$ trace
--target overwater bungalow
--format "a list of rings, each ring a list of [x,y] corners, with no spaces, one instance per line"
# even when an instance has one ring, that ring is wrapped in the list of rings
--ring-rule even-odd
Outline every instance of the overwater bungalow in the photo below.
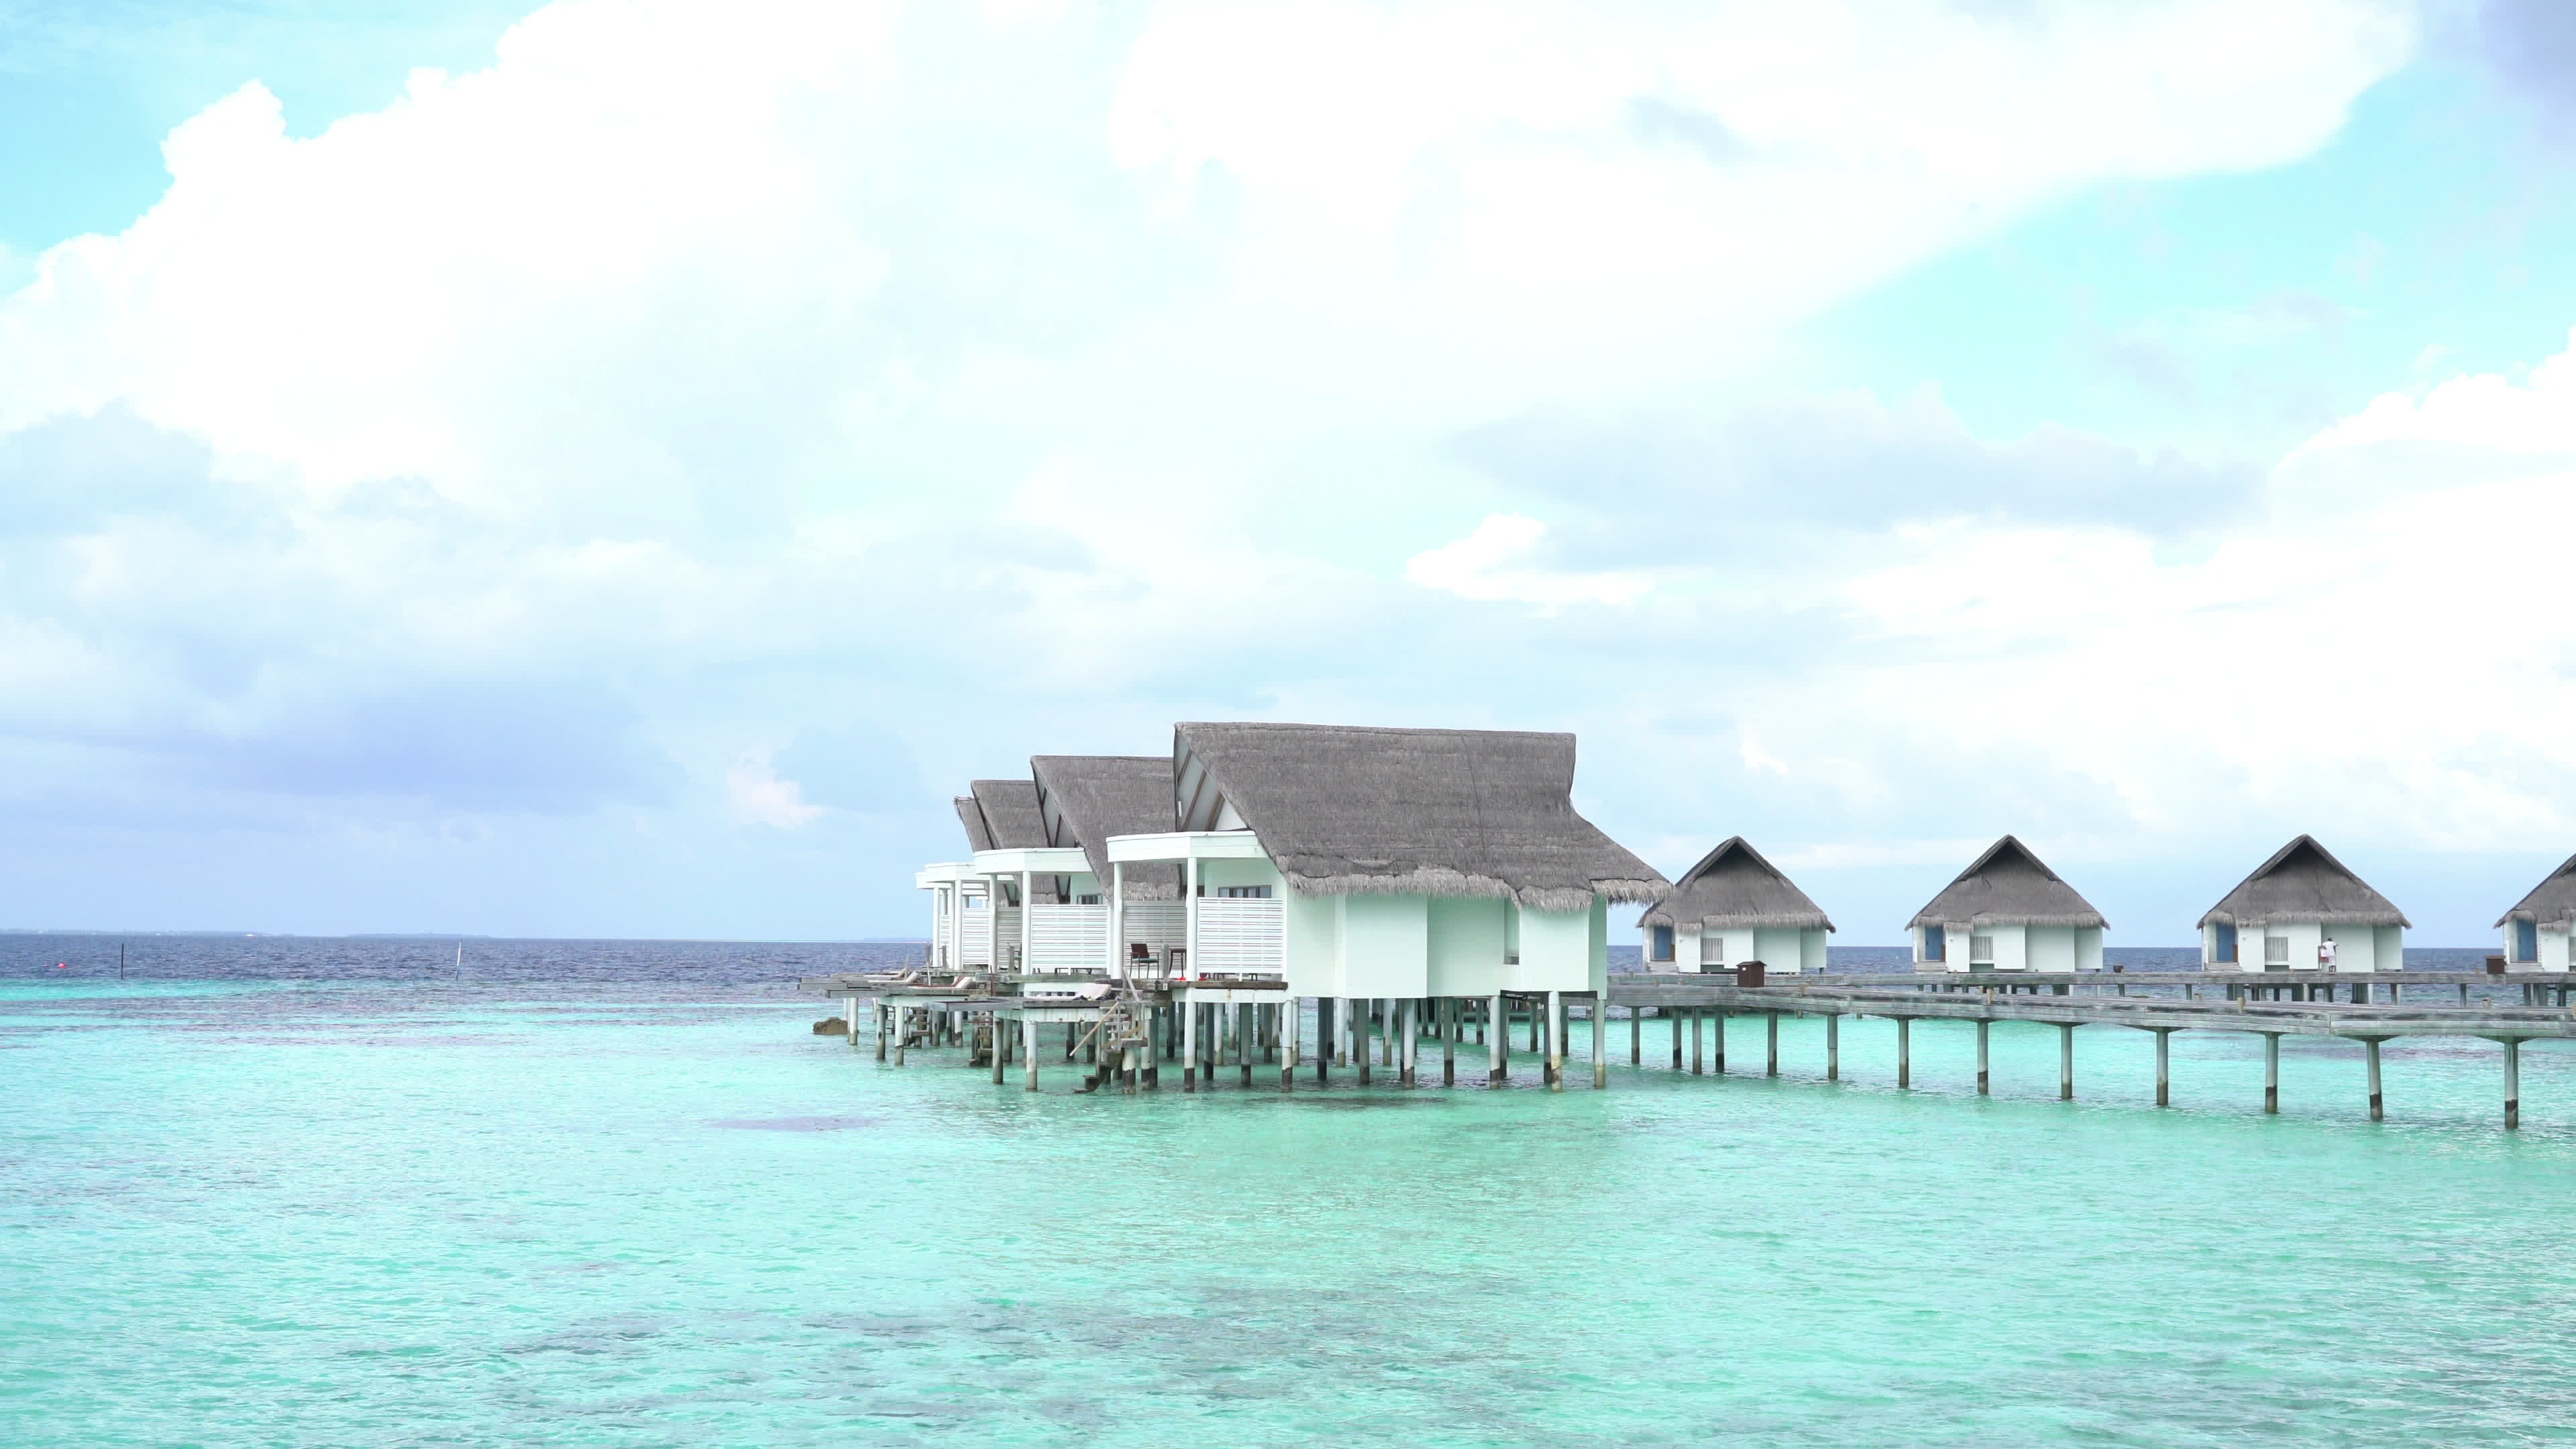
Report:
[[[2571,932],[2576,932],[2576,858],[2571,856],[2495,923],[2504,933],[2505,954],[2511,969],[2568,972],[2571,968]]]
[[[1167,832],[1174,824],[1172,761],[1168,756],[1036,756],[1031,762],[1041,829],[1047,848],[1080,851],[1083,867],[1065,882],[1069,930],[1051,931],[1044,961],[1033,955],[1031,969],[1097,974],[1124,974],[1132,963],[1160,963],[1181,941],[1185,917],[1176,870],[1143,868],[1113,872],[1106,845],[1115,836]],[[1123,906],[1116,914],[1124,933],[1113,938],[1107,890],[1114,879],[1122,892]]]
[[[1991,846],[1910,921],[1917,972],[2100,971],[2106,919],[2023,844],[2009,833]]]
[[[1096,926],[1086,937],[1084,913],[1077,898],[1087,893],[1096,908],[1098,885],[1082,887],[1089,870],[1079,848],[1054,846],[1049,841],[1035,780],[980,779],[972,782],[972,797],[992,844],[975,852],[971,870],[984,879],[993,908],[993,966],[1006,972],[1095,970],[1106,954],[1105,937]]]
[[[1772,972],[1821,972],[1827,968],[1827,935],[1836,928],[1813,901],[1739,835],[1721,843],[1670,885],[1640,920],[1647,970],[1714,972],[1757,960]]]
[[[989,880],[973,866],[971,855],[994,847],[994,836],[979,802],[972,794],[953,798],[953,806],[966,837],[970,860],[932,863],[915,873],[916,886],[930,894],[932,916],[927,965],[936,972],[955,972],[990,967],[994,937]]]
[[[1598,996],[1606,987],[1609,903],[1651,903],[1666,881],[1573,810],[1574,737],[1567,734],[1236,723],[1183,723],[1174,728],[1174,830],[1109,839],[1113,910],[1127,911],[1117,885],[1129,869],[1176,867],[1185,914],[1177,974],[1192,983],[1275,982],[1289,995],[1342,1004],[1336,1032],[1376,1011],[1408,1051],[1418,1002],[1472,1000],[1500,1007],[1506,994],[1543,996],[1559,1041],[1566,995]],[[1350,1003],[1378,1003],[1352,1016]]]
[[[2309,835],[2302,834],[2280,849],[2223,898],[2201,920],[2204,969],[2217,971],[2396,970],[2403,968],[2403,932],[2411,924],[2391,901],[2359,878]]]

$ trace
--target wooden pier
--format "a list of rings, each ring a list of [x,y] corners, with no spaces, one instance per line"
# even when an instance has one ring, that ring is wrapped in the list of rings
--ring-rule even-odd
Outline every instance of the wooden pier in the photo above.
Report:
[[[2450,972],[2230,973],[2189,971],[1980,974],[1830,974],[1778,977],[1761,986],[1741,985],[1732,974],[1614,974],[1605,993],[1505,993],[1489,999],[1297,999],[1276,982],[1179,982],[1103,1000],[1016,994],[1018,982],[994,981],[976,991],[881,985],[841,976],[800,982],[809,993],[843,998],[849,1043],[860,1045],[863,1006],[878,1059],[903,1065],[907,1046],[959,1046],[999,1084],[1016,1062],[1027,1090],[1038,1091],[1042,1061],[1090,1066],[1082,1088],[1156,1089],[1162,1062],[1178,1063],[1184,1092],[1214,1084],[1224,1066],[1247,1088],[1266,1067],[1284,1092],[1308,1064],[1322,1085],[1334,1067],[1355,1068],[1359,1085],[1371,1084],[1372,1056],[1402,1088],[1417,1085],[1420,1050],[1437,1046],[1443,1086],[1456,1086],[1462,1048],[1485,1048],[1484,1084],[1508,1083],[1511,1039],[1522,1024],[1546,1085],[1563,1089],[1575,1010],[1588,1012],[1593,1086],[1606,1088],[1608,1042],[1617,1019],[1628,1021],[1630,1065],[1644,1065],[1644,1021],[1666,1022],[1671,1070],[1726,1075],[1728,1020],[1761,1019],[1764,1074],[1779,1075],[1781,1017],[1822,1018],[1827,1081],[1839,1081],[1841,1019],[1876,1016],[1896,1023],[1896,1085],[1912,1087],[1911,1028],[1916,1020],[1972,1022],[1977,1036],[1977,1092],[1991,1093],[1989,1029],[2000,1020],[2059,1027],[2059,1097],[2074,1099],[2078,1027],[2128,1027],[2154,1036],[2157,1106],[2171,1103],[2170,1038],[2174,1031],[2230,1031],[2264,1038],[2264,1112],[2279,1112],[2279,1046],[2282,1036],[2345,1038],[2363,1045],[2368,1116],[2384,1118],[2380,1046],[2391,1039],[2441,1036],[2493,1040],[2502,1046],[2504,1126],[2519,1126],[2519,1051],[2524,1040],[2576,1039],[2576,975]],[[1061,1051],[1043,1039],[1048,1026],[1061,1026]]]

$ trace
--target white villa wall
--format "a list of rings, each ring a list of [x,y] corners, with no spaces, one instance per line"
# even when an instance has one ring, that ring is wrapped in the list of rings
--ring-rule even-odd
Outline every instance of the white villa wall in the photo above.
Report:
[[[1275,898],[1284,895],[1286,888],[1283,876],[1268,859],[1209,859],[1198,862],[1199,879],[1206,895],[1215,896],[1224,887],[1269,886]]]
[[[2025,952],[2023,961],[2027,970],[2042,972],[2071,972],[2077,969],[2076,932],[2074,928],[2061,926],[2032,926],[2024,929]]]
[[[2004,924],[1972,926],[1954,924],[1946,929],[1945,959],[1937,962],[1925,959],[1927,928],[1916,928],[1912,936],[1917,972],[2065,972],[2103,969],[2103,932],[2098,928]],[[1982,937],[1990,948],[1981,952],[1976,947]]]
[[[1284,917],[1285,977],[1294,996],[1328,996],[1338,994],[1343,924],[1342,897],[1302,895],[1292,891],[1286,895]]]
[[[1421,896],[1346,895],[1335,898],[1341,912],[1341,954],[1332,989],[1300,994],[1370,997],[1418,997],[1428,994],[1428,898]]]
[[[1511,990],[1584,992],[1607,988],[1607,905],[1597,896],[1589,910],[1568,912],[1543,911],[1524,908],[1514,912],[1518,922],[1518,963],[1505,968],[1506,986]]]
[[[1761,960],[1771,972],[1793,974],[1825,970],[1827,933],[1821,929],[1692,926],[1677,928],[1675,960],[1670,969],[1687,973],[1729,971],[1746,961]],[[1724,943],[1715,960],[1703,961],[1705,945],[1713,940]]]
[[[1426,994],[1437,996],[1488,996],[1500,985],[1512,903],[1498,898],[1462,898],[1440,897],[1428,900],[1428,969]]]
[[[2564,973],[2571,968],[2571,937],[2568,929],[2540,926],[2535,933],[2536,957],[2527,961],[2520,958],[2516,950],[2517,923],[2508,919],[2501,930],[2501,948],[2511,970],[2534,970]]]

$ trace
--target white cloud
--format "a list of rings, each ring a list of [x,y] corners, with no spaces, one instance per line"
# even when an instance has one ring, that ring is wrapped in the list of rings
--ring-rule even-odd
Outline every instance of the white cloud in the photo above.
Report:
[[[1568,572],[1527,565],[1544,536],[1547,526],[1534,519],[1510,513],[1487,516],[1465,537],[1413,556],[1406,565],[1405,577],[1412,582],[1472,600],[1526,602],[1553,609],[1580,603],[1625,604],[1651,587],[1651,580],[1642,574],[1614,572]]]
[[[2418,399],[2399,392],[2384,393],[2356,415],[2320,432],[2299,450],[2307,454],[2401,442],[2452,444],[2517,454],[2576,453],[2576,333],[2571,333],[2570,349],[2540,362],[2521,387],[2496,374],[2465,375],[2438,384]]]
[[[119,425],[186,438],[193,473],[0,525],[0,662],[11,738],[237,764],[138,799],[290,775],[313,720],[331,722],[328,779],[352,822],[535,800],[584,730],[615,739],[579,798],[657,799],[648,753],[697,778],[675,806],[816,835],[876,818],[893,834],[911,774],[815,784],[830,811],[746,750],[826,726],[908,747],[928,783],[1011,767],[1033,749],[1155,749],[1176,715],[1258,713],[1585,728],[1587,780],[1649,779],[1658,745],[1633,721],[1697,704],[1716,738],[1775,741],[1798,769],[1766,786],[1885,812],[1927,788],[1848,701],[1975,678],[2030,693],[2009,665],[1949,676],[1960,656],[2064,661],[2060,693],[2006,733],[2064,720],[2059,755],[2103,733],[2073,688],[2101,639],[2154,632],[2211,598],[2279,602],[2233,573],[2175,577],[2126,531],[1964,524],[1833,558],[1770,538],[1748,547],[1777,591],[1759,600],[1686,586],[1710,548],[1665,565],[1661,516],[1611,568],[1568,557],[1581,488],[1552,495],[1553,534],[1456,458],[1459,436],[1529,414],[1699,416],[1734,403],[1802,318],[2053,197],[2097,180],[2269,165],[2315,147],[2412,44],[2403,12],[2368,0],[2177,0],[2135,6],[1882,4],[904,7],[809,0],[561,0],[512,30],[486,71],[418,75],[400,101],[299,139],[250,85],[172,134],[169,193],[126,231],[54,247],[0,306],[0,437]],[[370,721],[465,722],[428,779],[366,748]],[[498,718],[559,717],[544,758],[510,759]],[[2127,579],[2135,599],[2051,599]],[[1496,607],[1519,668],[1494,670]]]
[[[727,801],[736,818],[742,822],[791,829],[807,825],[822,817],[822,807],[805,802],[799,782],[777,778],[772,768],[764,761],[738,762],[726,775]]]

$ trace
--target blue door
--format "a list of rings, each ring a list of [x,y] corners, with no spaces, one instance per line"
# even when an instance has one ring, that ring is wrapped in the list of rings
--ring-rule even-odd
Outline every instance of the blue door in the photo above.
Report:
[[[2216,926],[2213,963],[2233,964],[2238,961],[2237,927],[2232,923],[2221,923]]]
[[[2515,921],[2516,961],[2523,963],[2537,962],[2537,944],[2536,921],[2529,919]]]

